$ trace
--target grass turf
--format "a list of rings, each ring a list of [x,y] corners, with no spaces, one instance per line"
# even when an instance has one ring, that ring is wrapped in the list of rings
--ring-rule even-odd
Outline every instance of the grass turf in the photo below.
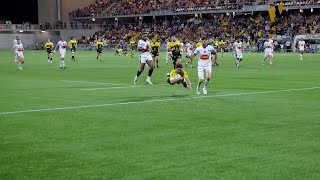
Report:
[[[155,68],[152,80],[154,85],[150,86],[145,83],[147,71],[143,71],[137,86],[133,86],[133,80],[139,65],[138,53],[134,57],[114,56],[114,52],[104,52],[103,63],[97,62],[95,51],[77,51],[76,62],[70,62],[70,52],[67,53],[65,70],[59,69],[58,53],[54,55],[54,64],[47,63],[46,51],[26,51],[24,71],[19,71],[13,60],[13,54],[8,51],[0,51],[0,175],[1,179],[320,179],[320,120],[320,75],[319,70],[320,54],[304,54],[304,61],[300,61],[297,53],[275,53],[274,66],[260,65],[263,54],[246,53],[239,69],[235,69],[232,54],[225,53],[223,59],[219,53],[218,66],[213,71],[213,77],[208,86],[208,96],[196,95],[195,90],[197,79],[197,68],[186,68],[194,88],[191,92],[180,85],[167,85],[165,74],[172,69],[172,64],[166,65],[163,52],[160,56],[160,68]]]

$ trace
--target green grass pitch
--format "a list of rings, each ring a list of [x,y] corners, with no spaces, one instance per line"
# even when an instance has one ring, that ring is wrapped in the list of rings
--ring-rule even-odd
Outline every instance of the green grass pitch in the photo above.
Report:
[[[304,54],[304,61],[300,61],[298,53],[275,53],[274,66],[261,65],[262,53],[246,53],[239,69],[235,68],[232,54],[226,52],[222,58],[220,52],[218,59],[219,66],[213,69],[213,77],[208,86],[208,95],[196,95],[197,68],[186,68],[193,86],[193,90],[188,90],[179,85],[168,85],[165,74],[173,67],[165,64],[165,53],[160,54],[160,68],[155,68],[152,78],[154,86],[146,85],[147,70],[142,73],[137,86],[133,86],[133,80],[139,66],[138,52],[132,60],[130,56],[115,56],[113,52],[104,52],[103,62],[97,62],[95,51],[77,51],[76,62],[71,62],[71,54],[68,50],[66,57],[66,70],[59,69],[59,53],[54,54],[54,64],[48,64],[45,51],[24,51],[26,61],[23,71],[19,71],[10,51],[0,51],[0,179],[300,179],[320,179],[320,54]]]

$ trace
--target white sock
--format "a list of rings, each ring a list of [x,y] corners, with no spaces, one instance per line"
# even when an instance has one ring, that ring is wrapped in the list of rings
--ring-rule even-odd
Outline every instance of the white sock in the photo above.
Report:
[[[65,62],[63,60],[62,65],[64,68],[65,66]]]
[[[238,66],[239,64],[239,60],[236,60],[235,62]]]
[[[300,54],[300,59],[302,59],[303,54]]]

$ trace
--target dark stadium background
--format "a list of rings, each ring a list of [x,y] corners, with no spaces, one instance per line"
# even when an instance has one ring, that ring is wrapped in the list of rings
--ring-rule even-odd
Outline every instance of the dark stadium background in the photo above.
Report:
[[[37,0],[17,0],[11,1],[13,0],[9,0],[7,1],[2,1],[2,5],[0,7],[0,20],[3,21],[9,20],[14,24],[20,24],[26,22],[30,22],[33,24],[37,24],[38,22],[38,5]]]

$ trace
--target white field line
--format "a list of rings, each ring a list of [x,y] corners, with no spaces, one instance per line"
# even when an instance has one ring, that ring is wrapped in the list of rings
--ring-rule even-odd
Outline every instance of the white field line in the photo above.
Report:
[[[102,82],[97,82],[83,81],[79,81],[65,80],[60,80],[64,82],[75,83],[79,83],[92,84],[107,85],[130,85],[128,84],[122,84],[114,83],[110,83],[104,82],[106,83]]]
[[[199,99],[204,98],[224,97],[237,96],[247,95],[260,94],[265,94],[283,92],[302,91],[309,90],[320,89],[320,87],[311,87],[309,88],[290,89],[280,90],[265,91],[255,92],[240,93],[228,94],[216,95],[196,96],[184,98],[178,98],[158,99],[141,101],[137,101],[118,103],[101,104],[91,105],[75,106],[59,107],[55,108],[37,109],[26,110],[16,111],[0,112],[0,115],[15,114],[24,113],[35,112],[52,111],[57,110],[76,109],[87,108],[98,107],[119,106],[123,105],[140,104],[158,102],[165,102],[181,100]]]

